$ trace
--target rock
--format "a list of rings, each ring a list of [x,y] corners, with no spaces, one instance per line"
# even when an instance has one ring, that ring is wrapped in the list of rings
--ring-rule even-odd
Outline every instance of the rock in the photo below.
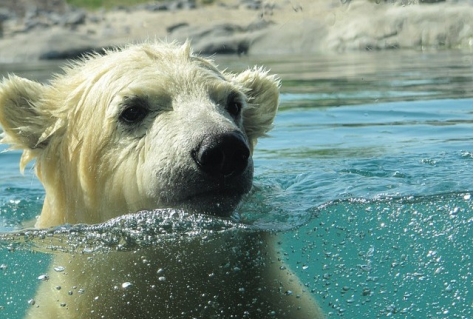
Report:
[[[251,10],[260,10],[262,7],[262,1],[260,0],[241,0],[240,3],[239,7],[240,7]]]
[[[71,59],[75,59],[80,58],[89,53],[100,51],[96,48],[90,47],[83,47],[81,48],[76,48],[68,49],[60,51],[56,50],[50,50],[39,55],[39,59],[42,60],[48,60]]]
[[[41,28],[45,28],[49,27],[49,24],[45,22],[38,19],[33,18],[28,20],[24,23],[24,30],[23,28],[22,32],[27,32],[33,29]]]
[[[246,30],[247,32],[251,32],[261,30],[266,28],[272,25],[274,25],[276,24],[272,21],[265,20],[261,19],[258,19],[247,26]]]
[[[4,37],[3,36],[4,30],[3,24],[4,26],[4,21],[11,19],[13,16],[13,15],[8,9],[4,8],[0,8],[0,38]]]
[[[9,10],[6,8],[4,8],[0,7],[0,21],[4,21],[10,19],[12,19],[14,17],[14,13]]]
[[[88,14],[87,17],[87,21],[94,24],[97,24],[104,20],[102,17],[96,14]]]
[[[136,9],[142,10],[153,11],[151,12],[158,11],[174,11],[184,9],[194,9],[196,8],[196,4],[195,0],[177,0],[175,1],[171,1],[155,3],[150,3],[136,6]]]
[[[147,4],[140,6],[136,7],[139,9],[142,9],[154,12],[155,11],[165,11],[169,10],[169,7],[167,3],[150,3],[152,4]]]
[[[80,34],[74,31],[65,29],[59,26],[55,26],[47,29],[48,30],[34,29],[29,32],[17,34],[13,37],[5,37],[0,40],[0,62],[25,61],[29,61],[43,59],[76,58],[84,53],[89,52],[95,48],[99,49],[104,46],[98,44],[95,39],[87,35]]]
[[[192,42],[195,50],[201,53],[206,55],[221,54],[235,54],[239,55],[248,54],[249,49],[251,44],[251,40],[247,37],[243,36],[238,37],[227,38],[223,38],[223,37],[211,40],[209,39],[204,39],[196,43]]]
[[[288,22],[285,26],[285,31],[283,32],[280,24],[269,25],[266,29],[260,31],[260,35],[255,37],[249,50],[249,54],[267,54],[270,52],[273,54],[310,54],[316,52],[320,52],[324,50],[323,42],[328,32],[326,24],[324,22],[305,19],[304,20],[292,21]]]
[[[64,26],[75,26],[80,24],[84,24],[86,17],[87,16],[85,11],[83,10],[77,10],[70,12],[64,16],[60,24]]]
[[[167,33],[172,33],[178,29],[184,27],[188,27],[189,25],[190,24],[186,22],[182,22],[182,23],[175,24],[166,28]]]
[[[467,4],[452,5],[445,3],[418,5],[382,4],[378,5],[363,1],[354,1],[349,5],[341,6],[327,10],[332,14],[321,14],[307,5],[302,7],[302,10],[295,11],[295,18],[286,20],[283,29],[281,23],[266,28],[263,35],[253,40],[248,54],[265,54],[269,52],[285,54],[295,54],[333,51],[338,52],[407,49],[411,50],[464,49],[472,50],[472,6]]]
[[[253,24],[247,28],[236,24],[226,23],[225,24],[215,25],[207,27],[198,27],[190,25],[173,29],[170,33],[171,37],[183,41],[186,39],[190,39],[195,50],[203,54],[247,54],[249,50],[252,40],[255,36],[254,32],[265,27],[265,24]]]
[[[48,13],[55,12],[61,14],[65,13],[68,8],[66,0],[7,0],[1,0],[0,7],[5,8],[11,12],[13,12],[16,18],[24,18],[27,14],[31,14],[31,12],[35,12],[35,15],[43,13]]]
[[[351,24],[337,23],[329,29],[326,38],[326,47],[338,51],[361,50],[378,50],[398,48],[403,49],[413,49],[422,50],[430,48],[435,49],[448,49],[467,45],[466,41],[472,41],[472,12],[468,12],[443,5],[433,5],[425,6],[416,5],[411,7],[395,6],[390,6],[386,9],[382,7],[373,9],[370,15],[374,17],[370,20],[362,19],[362,11],[355,11],[350,19]],[[442,14],[443,19],[439,19]]]
[[[419,0],[380,0],[353,0],[344,5],[338,0],[300,0],[296,3],[283,0],[264,1],[256,0],[220,0],[217,4],[203,5],[196,10],[188,10],[196,7],[196,0],[173,0],[169,2],[156,2],[120,10],[100,10],[94,13],[70,9],[52,10],[52,3],[65,3],[64,0],[40,0],[46,4],[40,9],[28,10],[19,5],[36,0],[0,0],[11,4],[0,11],[0,32],[0,58],[1,62],[42,59],[74,58],[95,48],[109,47],[156,38],[183,41],[190,39],[196,51],[205,54],[308,54],[318,52],[344,52],[348,51],[408,49],[412,50],[439,49],[472,49],[473,31],[472,3],[467,0],[449,0],[439,3],[406,5]]]
[[[195,9],[196,7],[196,1],[194,0],[178,0],[170,3],[170,8],[171,10],[190,9]]]

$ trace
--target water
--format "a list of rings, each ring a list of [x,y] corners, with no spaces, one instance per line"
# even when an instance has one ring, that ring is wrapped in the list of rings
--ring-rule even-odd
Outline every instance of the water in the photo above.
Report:
[[[135,215],[99,226],[68,226],[48,231],[8,233],[18,231],[39,213],[44,193],[29,167],[23,177],[18,171],[19,152],[0,152],[0,230],[5,233],[0,250],[0,318],[21,318],[34,295],[39,276],[44,275],[52,250],[56,255],[61,251],[88,252],[112,249],[132,250],[138,246],[152,246],[177,234],[190,237],[216,232],[274,229],[281,231],[279,243],[288,264],[312,293],[330,318],[377,318],[381,317],[414,318],[472,318],[472,192],[472,55],[454,52],[427,53],[374,52],[370,53],[308,57],[217,58],[220,66],[239,71],[250,64],[264,64],[283,79],[280,111],[269,137],[260,140],[254,155],[256,169],[255,186],[240,209],[241,222],[223,221],[183,214],[171,223],[161,211],[145,229],[147,237],[136,231],[142,217]],[[28,65],[0,65],[0,73],[13,72],[46,82],[50,72],[59,70],[56,64],[41,63]]]

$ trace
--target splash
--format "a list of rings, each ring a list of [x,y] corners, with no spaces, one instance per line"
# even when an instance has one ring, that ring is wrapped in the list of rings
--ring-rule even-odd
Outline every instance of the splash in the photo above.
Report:
[[[206,215],[188,213],[180,210],[170,209],[158,209],[151,211],[143,211],[118,217],[103,223],[92,225],[79,224],[73,225],[69,224],[47,229],[29,229],[0,234],[0,247],[4,246],[9,250],[26,249],[48,253],[60,252],[81,253],[106,252],[111,250],[120,251],[130,251],[139,247],[145,247],[162,243],[171,240],[185,240],[199,237],[205,239],[220,233],[240,229],[247,229],[246,225],[236,222],[236,218],[228,219],[221,219]]]

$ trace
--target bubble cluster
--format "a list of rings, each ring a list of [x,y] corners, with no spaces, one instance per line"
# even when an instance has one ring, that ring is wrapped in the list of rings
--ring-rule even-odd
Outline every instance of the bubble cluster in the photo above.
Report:
[[[457,193],[418,197],[381,198],[373,200],[355,199],[336,201],[320,206],[317,217],[295,231],[283,234],[282,249],[287,252],[285,259],[290,268],[295,269],[307,288],[314,293],[329,317],[356,318],[366,318],[369,311],[371,318],[399,316],[413,318],[443,318],[447,316],[466,319],[472,317],[472,309],[464,306],[472,300],[472,268],[473,262],[471,253],[472,235],[472,205],[471,194]],[[300,265],[308,265],[318,270],[310,272]],[[292,242],[292,246],[286,246],[287,242]],[[380,226],[383,221],[386,227]]]
[[[150,211],[144,211],[118,217],[107,222],[95,225],[65,225],[49,229],[30,229],[0,234],[0,245],[8,245],[10,250],[19,249],[26,249],[49,253],[59,252],[82,253],[90,254],[95,252],[115,250],[124,251],[130,251],[140,247],[146,247],[156,245],[169,240],[183,240],[197,238],[210,239],[212,235],[227,231],[248,229],[248,226],[229,219],[218,219],[211,216],[192,213],[187,213],[183,211],[170,209],[161,209]],[[64,266],[56,266],[55,271],[59,272],[64,271]]]

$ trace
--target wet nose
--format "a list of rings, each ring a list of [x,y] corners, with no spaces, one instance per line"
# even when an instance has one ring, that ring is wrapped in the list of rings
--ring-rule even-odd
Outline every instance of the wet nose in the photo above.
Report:
[[[192,152],[192,157],[202,171],[209,175],[216,177],[227,177],[241,175],[247,167],[250,154],[249,148],[245,140],[240,132],[231,132],[217,135],[211,135],[204,138],[198,148]]]

